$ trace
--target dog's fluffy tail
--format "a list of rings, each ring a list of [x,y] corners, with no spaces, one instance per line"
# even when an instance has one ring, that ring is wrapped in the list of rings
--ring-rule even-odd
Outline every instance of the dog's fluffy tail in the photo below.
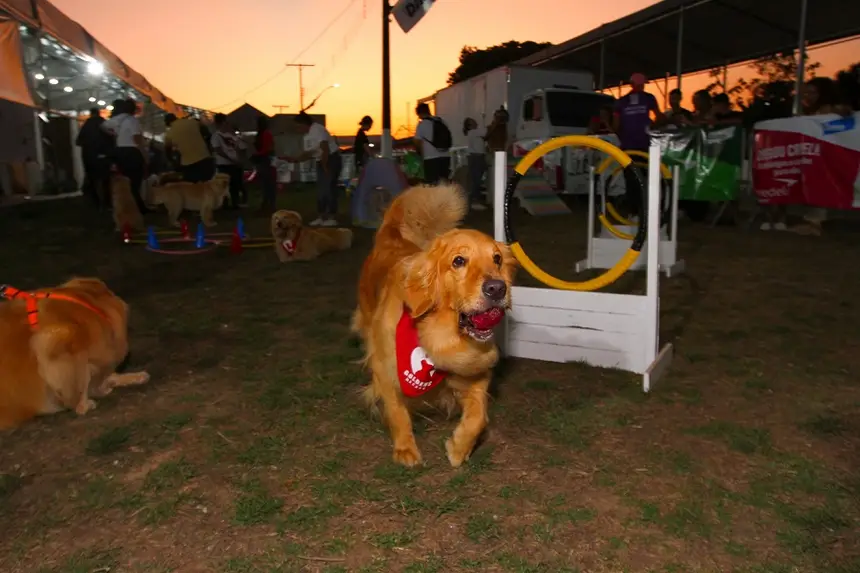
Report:
[[[385,227],[397,229],[403,238],[422,249],[426,248],[433,239],[442,234],[459,226],[468,211],[467,199],[459,186],[452,185],[444,186],[419,186],[408,189],[395,199],[387,211],[379,232],[384,232]]]

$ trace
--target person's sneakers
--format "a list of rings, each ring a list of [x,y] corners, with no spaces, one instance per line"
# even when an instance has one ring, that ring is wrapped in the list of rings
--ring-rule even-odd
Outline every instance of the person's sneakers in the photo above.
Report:
[[[321,226],[326,227],[336,227],[339,225],[338,224],[337,220],[333,219],[325,219],[321,224]]]
[[[773,225],[769,222],[765,222],[761,224],[760,229],[762,231],[769,231],[773,229]]]
[[[486,211],[487,207],[484,205],[480,203],[473,203],[470,208],[471,210],[476,211]]]
[[[320,226],[324,224],[324,221],[320,216],[309,223],[309,226]]]
[[[785,223],[783,222],[778,222],[773,225],[773,229],[777,231],[786,231],[787,227]]]

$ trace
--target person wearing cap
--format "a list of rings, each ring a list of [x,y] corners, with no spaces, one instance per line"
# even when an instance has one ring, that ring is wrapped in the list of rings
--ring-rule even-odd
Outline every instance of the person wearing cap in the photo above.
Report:
[[[360,174],[364,166],[373,154],[370,145],[369,139],[366,133],[373,125],[373,121],[371,117],[366,114],[359,123],[360,127],[356,135],[354,145],[354,155],[355,159],[356,173]]]
[[[655,96],[643,90],[648,79],[641,73],[635,73],[630,77],[631,91],[617,101],[614,108],[614,131],[618,135],[622,151],[634,150],[647,153],[650,145],[649,129],[652,124],[652,112],[655,116],[654,121],[661,124],[666,119],[660,110]],[[624,169],[625,183],[625,202],[631,216],[639,216],[642,207],[643,192],[636,177],[632,174],[630,169]]]

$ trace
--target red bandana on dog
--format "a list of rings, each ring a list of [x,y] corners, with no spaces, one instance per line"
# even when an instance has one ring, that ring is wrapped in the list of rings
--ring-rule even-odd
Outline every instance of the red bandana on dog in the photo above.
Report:
[[[286,240],[281,243],[282,248],[284,249],[288,256],[293,256],[295,253],[298,241],[300,236],[301,230],[298,230],[296,234],[295,238],[291,240]]]
[[[436,369],[433,363],[419,343],[417,329],[414,321],[410,315],[408,310],[405,306],[403,312],[396,329],[396,356],[399,380],[401,389],[404,395],[411,398],[418,397],[434,388],[446,378],[447,373]]]

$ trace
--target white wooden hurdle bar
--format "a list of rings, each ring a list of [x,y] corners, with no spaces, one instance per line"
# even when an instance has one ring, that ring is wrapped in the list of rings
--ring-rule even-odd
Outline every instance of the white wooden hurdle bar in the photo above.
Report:
[[[583,362],[596,367],[615,368],[641,374],[643,391],[648,392],[669,367],[673,354],[672,343],[659,347],[659,257],[660,241],[647,241],[642,253],[646,258],[646,294],[638,295],[572,291],[516,286],[512,290],[512,308],[500,328],[500,347],[506,356],[556,362]],[[648,237],[658,237],[660,232],[660,145],[652,145],[649,156],[648,199]],[[494,234],[496,239],[505,243],[504,222],[504,193],[507,182],[507,172],[503,154],[496,153],[494,176]]]

